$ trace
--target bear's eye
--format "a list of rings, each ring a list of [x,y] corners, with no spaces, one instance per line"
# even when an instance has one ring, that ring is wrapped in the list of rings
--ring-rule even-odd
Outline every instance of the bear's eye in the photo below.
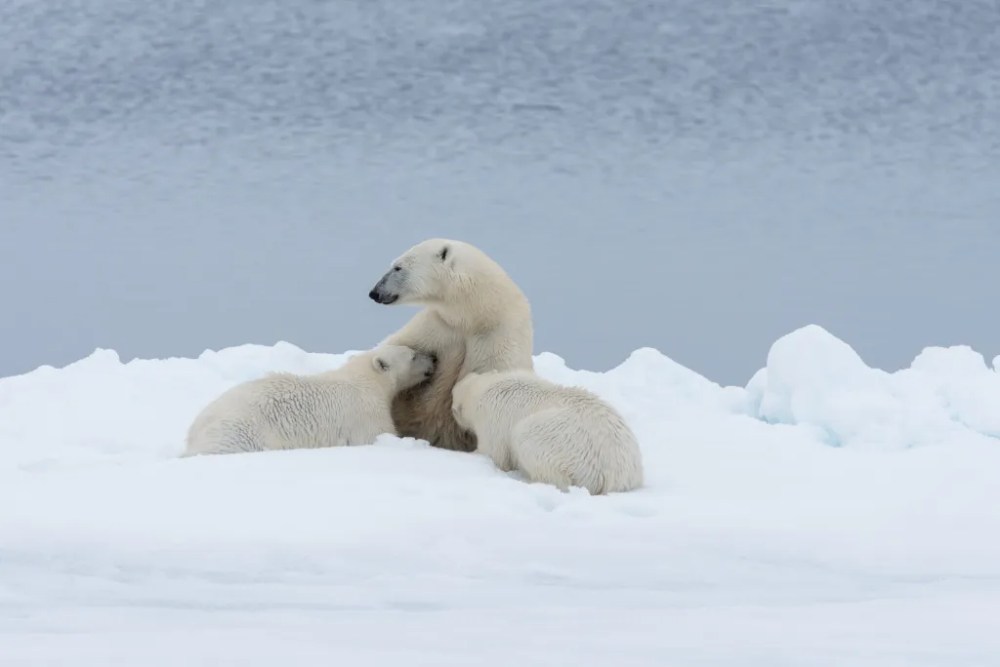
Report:
[[[449,250],[449,249],[446,245],[440,252],[438,255],[441,261],[444,261],[447,257]]]
[[[400,266],[394,266],[393,269],[394,272],[397,272],[402,270],[402,267]]]

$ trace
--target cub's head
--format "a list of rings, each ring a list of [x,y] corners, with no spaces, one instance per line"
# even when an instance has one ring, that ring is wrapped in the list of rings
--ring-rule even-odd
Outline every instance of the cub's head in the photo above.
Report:
[[[406,346],[392,345],[384,345],[375,349],[371,355],[371,364],[376,373],[390,378],[395,389],[401,390],[410,388],[430,378],[433,374],[436,363],[436,357],[432,354],[420,352]]]
[[[467,430],[473,430],[473,423],[477,406],[488,383],[489,376],[496,374],[495,370],[488,373],[479,373],[471,372],[462,377],[452,388],[452,415],[458,425]]]
[[[483,253],[467,243],[446,239],[429,239],[415,245],[394,261],[390,269],[369,292],[369,297],[376,302],[385,305],[431,305],[445,303],[490,261]]]

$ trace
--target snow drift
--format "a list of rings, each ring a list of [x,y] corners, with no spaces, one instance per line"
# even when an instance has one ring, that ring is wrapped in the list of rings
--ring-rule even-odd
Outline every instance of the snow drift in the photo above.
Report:
[[[240,346],[185,359],[120,361],[115,351],[101,350],[62,369],[47,367],[0,381],[0,631],[5,659],[73,662],[120,660],[149,664],[195,664],[222,655],[245,664],[322,663],[334,656],[362,665],[404,659],[410,664],[503,664],[526,659],[533,664],[777,664],[971,664],[1000,652],[1000,641],[989,619],[1000,617],[1000,366],[965,347],[927,349],[906,369],[891,374],[867,366],[849,345],[813,325],[779,339],[747,387],[721,387],[651,349],[640,349],[607,373],[571,369],[552,353],[537,355],[537,372],[553,380],[589,387],[620,409],[641,439],[647,486],[633,493],[594,498],[578,489],[566,494],[497,471],[484,457],[434,449],[423,442],[386,436],[366,447],[178,459],[187,426],[204,404],[232,384],[275,370],[315,372],[339,366],[347,355],[307,353],[290,344]]]

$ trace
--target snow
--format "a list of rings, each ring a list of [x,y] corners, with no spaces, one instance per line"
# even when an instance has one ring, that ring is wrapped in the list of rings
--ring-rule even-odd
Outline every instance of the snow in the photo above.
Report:
[[[771,349],[766,367],[753,378],[749,386],[754,414],[771,423],[809,424],[823,430],[831,444],[842,445],[897,448],[964,438],[976,439],[982,435],[1000,437],[1000,375],[988,367],[982,355],[965,346],[926,349],[914,361],[910,368],[892,373],[869,368],[852,348],[819,327],[811,326],[780,339]]]
[[[482,456],[433,449],[421,441],[384,436],[367,447],[177,459],[188,423],[206,402],[231,385],[270,371],[314,372],[336,367],[350,354],[312,354],[290,344],[238,346],[187,358],[122,362],[114,351],[102,350],[63,368],[43,367],[0,383],[0,664],[324,664],[505,665],[515,663],[565,665],[987,665],[1000,655],[995,619],[1000,617],[1000,446],[997,425],[1000,374],[969,347],[927,348],[907,368],[891,373],[868,367],[849,345],[818,326],[806,326],[774,342],[764,367],[746,387],[718,385],[650,348],[639,349],[607,372],[575,370],[552,352],[536,356],[537,370],[549,379],[589,387],[618,407],[637,431],[645,457],[647,485],[632,493],[593,498],[578,488],[567,494],[499,472]]]

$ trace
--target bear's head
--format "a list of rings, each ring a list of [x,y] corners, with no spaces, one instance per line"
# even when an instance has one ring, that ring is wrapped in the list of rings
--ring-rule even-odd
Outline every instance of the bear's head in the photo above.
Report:
[[[499,267],[484,253],[470,244],[450,239],[428,239],[412,247],[394,261],[390,269],[369,292],[369,297],[376,302],[385,305],[443,305],[453,303],[471,294],[484,275],[497,271]],[[479,294],[479,298],[489,295]]]
[[[472,431],[477,408],[484,391],[489,384],[489,380],[497,375],[496,370],[483,373],[470,372],[457,381],[452,389],[452,414],[456,423],[464,429]]]
[[[430,378],[433,374],[437,360],[435,355],[417,351],[407,346],[393,345],[382,345],[371,352],[371,364],[377,374],[390,379],[390,385],[396,390],[408,389]]]

